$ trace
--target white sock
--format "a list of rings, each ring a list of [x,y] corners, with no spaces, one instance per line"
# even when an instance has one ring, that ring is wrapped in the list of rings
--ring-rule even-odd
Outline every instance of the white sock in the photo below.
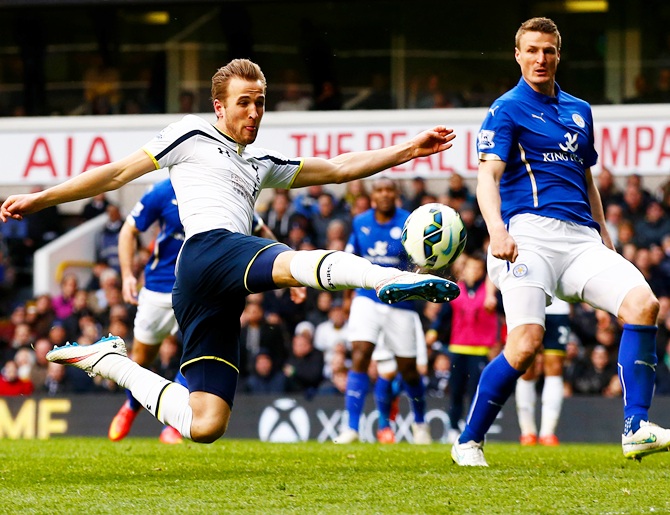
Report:
[[[519,424],[522,435],[532,434],[537,436],[537,427],[535,419],[535,408],[537,399],[536,386],[536,380],[525,380],[521,378],[517,380],[515,397]]]
[[[345,289],[359,288],[374,289],[376,285],[382,281],[403,273],[395,268],[374,265],[364,258],[345,252],[337,251],[313,250],[313,251],[298,251],[290,264],[290,271],[294,278],[303,285],[321,290],[334,291]]]
[[[564,396],[564,388],[562,376],[549,376],[545,378],[542,395],[542,406],[540,436],[547,436],[555,434],[556,429],[560,415]]]
[[[120,387],[129,389],[133,395],[148,411],[162,422],[175,428],[186,438],[190,439],[191,424],[193,416],[192,410],[189,404],[189,390],[182,385],[170,381],[149,370],[142,367],[128,358],[117,355],[109,355],[102,359],[107,361],[103,372],[104,376],[116,382]]]

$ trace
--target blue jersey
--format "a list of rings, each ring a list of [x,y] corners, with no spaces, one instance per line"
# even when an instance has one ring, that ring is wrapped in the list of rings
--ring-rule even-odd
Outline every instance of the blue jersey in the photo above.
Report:
[[[160,227],[160,231],[155,241],[153,253],[145,268],[145,287],[149,290],[164,293],[171,293],[175,280],[175,269],[177,257],[184,241],[184,231],[179,215],[176,197],[171,183],[168,179],[157,183],[143,195],[128,217],[139,231],[144,232],[157,221]]]
[[[394,267],[406,271],[409,267],[409,259],[401,242],[401,235],[403,226],[410,213],[403,209],[397,209],[392,219],[387,223],[381,224],[375,220],[374,210],[370,209],[354,218],[350,237],[346,247],[346,251],[362,257],[377,265],[388,267]],[[374,290],[357,289],[357,295],[363,296],[381,303]],[[405,301],[393,305],[396,307],[406,309],[414,309],[413,301]]]
[[[547,96],[534,91],[522,77],[517,86],[497,99],[490,108],[479,133],[477,146],[480,160],[500,159],[507,164],[500,183],[501,207],[502,217],[506,224],[515,214],[530,213],[589,226],[600,229],[592,217],[584,170],[596,164],[598,155],[594,147],[593,119],[590,104],[564,92],[555,83],[556,97]]]

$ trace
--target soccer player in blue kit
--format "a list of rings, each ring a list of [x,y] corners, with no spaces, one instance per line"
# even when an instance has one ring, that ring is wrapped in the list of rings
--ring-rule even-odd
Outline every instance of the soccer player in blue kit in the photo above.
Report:
[[[151,186],[136,204],[124,223],[119,234],[119,257],[122,279],[122,293],[125,302],[138,306],[134,321],[132,359],[143,367],[149,367],[157,356],[160,345],[168,337],[174,338],[179,328],[173,312],[171,295],[175,280],[175,269],[178,255],[184,241],[184,231],[179,216],[176,197],[169,178]],[[118,441],[126,437],[133,422],[143,405],[127,389],[127,400],[112,421],[108,433],[109,440]],[[137,237],[155,224],[159,223],[159,232],[155,239],[152,255],[144,269],[144,286],[138,291],[138,282],[133,269],[133,262],[137,247]],[[182,436],[173,428],[166,426],[161,433],[160,440],[165,443],[179,443]],[[176,380],[184,386],[185,381],[179,373]]]
[[[178,429],[184,437],[200,443],[211,443],[226,433],[238,379],[240,318],[247,293],[301,285],[329,291],[362,287],[375,290],[382,300],[392,303],[416,297],[445,303],[459,294],[458,287],[450,281],[427,274],[417,274],[372,264],[363,258],[343,252],[321,250],[295,251],[280,243],[250,235],[254,204],[262,188],[294,188],[361,179],[411,160],[448,150],[455,135],[443,125],[422,132],[406,142],[376,150],[347,153],[328,159],[310,157],[290,159],[274,151],[253,147],[265,109],[266,80],[259,66],[247,59],[235,59],[215,72],[212,81],[212,101],[216,119],[214,126],[198,116],[189,115],[163,129],[153,140],[125,158],[96,168],[41,192],[8,196],[0,209],[0,220],[18,219],[52,205],[82,199],[120,187],[134,179],[159,168],[167,168],[178,200],[180,217],[185,231],[185,240],[177,264],[176,280],[172,295],[173,308],[183,336],[184,348],[181,367],[189,388],[164,379],[127,358],[124,340],[111,335],[90,346],[67,345],[53,349],[48,356],[49,361],[72,365],[107,378],[126,388],[160,421]]]
[[[509,334],[504,351],[484,369],[464,430],[451,450],[453,462],[463,466],[487,466],[483,451],[485,435],[505,402],[514,391],[517,380],[530,365],[542,347],[546,306],[554,296],[570,301],[583,301],[617,316],[624,323],[618,359],[619,377],[623,387],[624,417],[622,444],[624,457],[635,459],[670,448],[670,431],[648,422],[648,412],[653,395],[656,363],[655,337],[659,303],[642,275],[634,265],[615,252],[604,222],[603,206],[590,169],[598,161],[594,143],[592,112],[587,103],[564,92],[554,80],[560,58],[561,36],[553,21],[546,18],[533,18],[523,23],[515,35],[515,57],[523,75],[517,86],[492,103],[478,136],[479,163],[477,198],[490,235],[488,274],[502,293]]]
[[[375,398],[379,414],[378,440],[383,443],[395,442],[389,422],[389,416],[393,399],[392,384],[396,369],[384,370],[387,366],[396,364],[412,406],[414,417],[412,430],[415,443],[428,444],[432,442],[428,426],[425,422],[425,387],[417,368],[417,345],[426,346],[418,314],[412,301],[405,301],[390,305],[381,301],[372,290],[357,289],[351,305],[347,338],[352,342],[352,367],[348,373],[345,397],[345,407],[348,414],[348,424],[334,441],[341,444],[351,443],[359,440],[359,423],[370,382],[368,370],[376,345],[383,339],[384,348],[395,356],[395,360],[384,359],[378,368],[378,377],[375,384]],[[411,265],[401,242],[401,233],[409,212],[396,206],[399,196],[397,184],[389,178],[379,178],[374,180],[371,192],[373,208],[355,217],[351,234],[345,250],[381,266],[409,269]]]

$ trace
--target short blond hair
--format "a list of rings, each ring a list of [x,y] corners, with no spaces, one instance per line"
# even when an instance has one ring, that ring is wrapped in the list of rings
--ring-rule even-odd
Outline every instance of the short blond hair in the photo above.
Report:
[[[227,95],[229,82],[233,78],[238,78],[249,81],[260,81],[264,89],[268,86],[265,77],[259,66],[255,63],[247,59],[234,59],[224,66],[218,69],[212,78],[211,95],[212,101],[216,99],[223,101]]]
[[[515,47],[519,48],[520,39],[526,32],[537,32],[555,35],[557,42],[557,49],[561,50],[561,36],[556,24],[551,19],[543,17],[535,17],[537,18],[532,18],[522,23],[515,35]]]

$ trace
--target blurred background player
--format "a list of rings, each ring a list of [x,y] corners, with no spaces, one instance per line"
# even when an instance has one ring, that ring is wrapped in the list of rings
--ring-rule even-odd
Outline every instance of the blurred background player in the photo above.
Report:
[[[374,349],[371,358],[376,368],[376,374],[374,398],[378,415],[377,440],[383,444],[391,444],[396,442],[393,424],[398,413],[400,396],[407,388],[401,375],[398,371],[397,361],[392,351],[387,347],[382,336]],[[427,423],[423,424],[425,420],[425,402],[423,398],[414,401],[409,398],[415,422],[420,419],[423,425],[413,426],[412,443],[419,445],[427,445],[432,443],[432,437]],[[428,363],[427,348],[424,334],[420,324],[416,324],[416,346],[417,354],[416,359],[417,369],[422,379],[427,375]]]
[[[167,179],[157,183],[146,192],[134,207],[122,226],[119,237],[119,259],[121,268],[123,297],[126,302],[137,306],[137,313],[134,322],[134,337],[130,358],[144,367],[150,367],[157,356],[160,345],[167,338],[174,338],[178,331],[178,325],[172,309],[172,290],[175,280],[175,269],[177,257],[184,241],[184,231],[179,216],[176,197],[170,181]],[[127,399],[112,421],[108,433],[110,440],[118,441],[126,437],[142,405],[126,390]],[[141,288],[135,275],[134,261],[140,233],[149,230],[157,222],[160,228],[153,245],[153,252],[144,269],[144,284]],[[164,443],[180,443],[182,438],[178,431],[166,425],[159,438]],[[167,378],[186,384],[180,373],[174,378]]]
[[[564,397],[563,370],[570,331],[570,304],[555,297],[552,304],[546,308],[545,331],[543,339],[543,354],[537,358],[541,361],[541,366],[531,365],[521,378],[517,381],[515,397],[518,418],[521,431],[520,444],[526,446],[532,446],[538,444],[546,446],[556,446],[560,444],[556,434],[556,428],[559,420]],[[541,368],[543,375],[541,419],[539,437],[539,441],[535,414],[537,395],[537,380]]]
[[[425,387],[416,366],[417,346],[417,329],[421,323],[412,301],[405,301],[390,305],[382,303],[372,291],[357,289],[351,304],[349,323],[349,338],[352,343],[352,365],[348,374],[345,398],[345,408],[348,414],[348,425],[334,441],[343,444],[355,442],[359,439],[359,422],[370,383],[368,371],[375,346],[383,336],[386,345],[396,358],[397,368],[402,377],[415,416],[412,428],[415,442],[430,442],[429,428],[424,420],[425,406]],[[364,258],[377,265],[405,270],[411,265],[401,242],[402,227],[410,212],[397,207],[399,200],[399,191],[395,182],[387,178],[379,178],[373,182],[371,197],[373,208],[354,218],[352,232],[345,250]],[[377,380],[379,391],[389,396],[388,411],[392,399],[389,380],[381,375]]]

